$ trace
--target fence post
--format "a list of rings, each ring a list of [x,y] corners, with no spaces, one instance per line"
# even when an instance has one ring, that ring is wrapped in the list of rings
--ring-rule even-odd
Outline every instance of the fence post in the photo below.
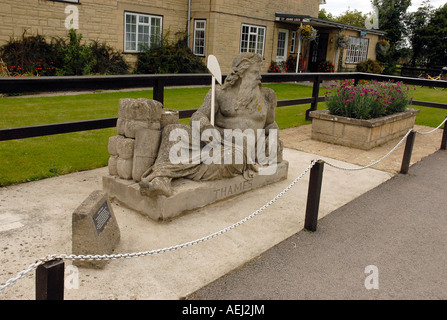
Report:
[[[164,103],[164,81],[161,79],[156,79],[155,82],[153,89],[153,100],[155,100],[161,102],[163,105]]]
[[[447,121],[444,125],[442,139],[441,145],[440,149],[442,150],[446,150],[447,148]],[[447,117],[446,118],[447,120]]]
[[[317,228],[317,223],[322,183],[324,165],[324,161],[318,160],[312,168],[310,174],[310,179],[309,181],[308,192],[306,210],[304,229],[314,232]]]
[[[313,100],[311,104],[311,108],[307,110],[306,111],[306,120],[311,120],[310,116],[309,118],[309,114],[312,110],[313,111],[317,110],[318,104],[319,93],[320,83],[320,75],[319,77],[318,75],[314,77],[313,87],[312,96]]]
[[[64,261],[61,259],[57,259],[55,260],[49,261],[37,267],[36,272],[36,300],[64,300]]]
[[[415,131],[411,131],[407,138],[403,157],[400,173],[405,174],[407,174],[409,169],[414,143],[416,133]]]

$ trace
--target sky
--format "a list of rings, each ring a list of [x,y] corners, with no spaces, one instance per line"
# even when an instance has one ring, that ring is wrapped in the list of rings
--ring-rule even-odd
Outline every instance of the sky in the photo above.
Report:
[[[365,14],[372,11],[372,6],[370,0],[326,0],[326,4],[320,5],[320,9],[325,8],[327,13],[332,13],[335,17],[344,12],[348,9],[353,10],[355,9]],[[412,0],[412,5],[409,9],[409,12],[416,11],[418,7],[422,4],[423,0]],[[447,0],[430,0],[431,5],[435,8],[438,8],[443,5],[447,2]]]

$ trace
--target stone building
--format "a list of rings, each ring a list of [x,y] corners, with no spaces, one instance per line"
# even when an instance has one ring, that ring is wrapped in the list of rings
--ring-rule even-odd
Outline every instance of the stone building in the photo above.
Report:
[[[160,40],[162,36],[172,40],[182,35],[189,35],[189,46],[196,55],[205,57],[210,54],[216,55],[224,73],[229,72],[233,57],[243,51],[256,51],[264,57],[263,71],[266,72],[272,61],[284,61],[291,55],[296,57],[299,47],[304,70],[315,72],[317,63],[326,60],[332,62],[341,61],[340,70],[354,69],[357,63],[368,58],[375,59],[375,47],[381,32],[373,29],[359,28],[317,19],[321,0],[285,0],[281,1],[263,0],[236,1],[232,0],[21,0],[1,0],[0,5],[0,46],[13,37],[20,37],[25,31],[29,34],[40,34],[46,37],[64,36],[71,27],[82,34],[84,40],[100,40],[123,52],[130,63],[136,60],[136,54],[144,46]],[[313,42],[300,41],[297,31],[302,24],[313,26],[318,32],[319,38]],[[342,52],[335,47],[336,39],[342,30],[349,38],[349,47]]]

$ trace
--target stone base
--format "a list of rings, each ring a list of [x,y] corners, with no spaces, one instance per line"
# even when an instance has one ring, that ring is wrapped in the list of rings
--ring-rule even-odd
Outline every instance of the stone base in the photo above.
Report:
[[[125,180],[115,176],[103,176],[103,189],[111,199],[118,201],[119,203],[152,219],[161,221],[173,218],[187,212],[230,197],[264,186],[286,179],[288,171],[288,162],[284,160],[277,165],[277,169],[275,173],[271,175],[262,175],[256,174],[251,180],[246,180],[241,176],[222,180],[197,182],[187,179],[176,179],[172,181],[172,187],[175,193],[170,197],[161,196],[151,197],[141,195],[139,185],[132,180]]]
[[[407,109],[407,111],[379,118],[367,120],[353,119],[329,114],[328,110],[321,110],[309,112],[312,119],[312,132],[311,139],[320,141],[359,149],[368,150],[386,143],[394,139],[404,136],[414,125],[416,116],[420,111],[416,109]]]

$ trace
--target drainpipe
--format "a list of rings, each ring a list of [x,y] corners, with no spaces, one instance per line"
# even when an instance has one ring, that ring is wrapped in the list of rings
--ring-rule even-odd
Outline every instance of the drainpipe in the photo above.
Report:
[[[190,47],[190,28],[191,12],[191,0],[188,0],[188,9],[187,26],[187,39],[188,47]]]

